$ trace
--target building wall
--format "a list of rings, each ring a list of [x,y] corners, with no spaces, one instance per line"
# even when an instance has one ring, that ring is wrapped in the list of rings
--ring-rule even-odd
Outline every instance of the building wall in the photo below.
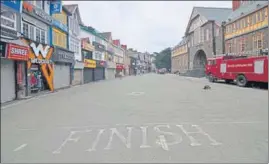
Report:
[[[217,54],[221,54],[223,50],[222,37],[222,28],[220,27],[216,24],[214,24],[214,27],[213,26],[213,22],[208,22],[202,26],[201,27],[196,29],[196,30],[200,30],[198,37],[200,37],[200,41],[201,42],[195,42],[195,40],[199,39],[197,36],[194,36],[195,31],[188,35],[189,43],[189,61],[190,69],[193,69],[193,67],[195,56],[201,49],[205,54],[207,59],[208,58],[215,56],[214,55],[213,36],[215,40],[215,53]],[[214,36],[213,33],[213,28],[214,28]]]
[[[265,7],[260,9],[231,22],[225,25],[225,53],[239,54],[250,55],[255,55],[259,54],[259,50],[262,49],[268,48],[268,9],[269,8]]]

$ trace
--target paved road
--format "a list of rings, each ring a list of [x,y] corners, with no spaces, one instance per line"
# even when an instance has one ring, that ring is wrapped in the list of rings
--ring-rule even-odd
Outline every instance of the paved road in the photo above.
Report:
[[[202,79],[195,79],[169,75],[148,74],[141,76],[131,77],[89,84],[60,91],[50,95],[25,101],[1,109],[1,156],[2,162],[33,162],[37,163],[54,162],[176,162],[220,162],[224,163],[231,162],[249,162],[253,163],[268,162],[268,91],[248,88],[241,88],[232,85],[218,84],[210,84],[213,89],[205,91],[201,88],[208,82]]]

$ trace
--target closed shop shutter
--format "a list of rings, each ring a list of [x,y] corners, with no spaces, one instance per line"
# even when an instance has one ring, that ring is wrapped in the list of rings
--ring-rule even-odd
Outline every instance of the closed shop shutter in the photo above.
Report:
[[[84,82],[85,83],[89,83],[93,81],[93,73],[94,69],[88,68],[84,68],[83,74]]]
[[[15,74],[14,65],[14,61],[10,60],[8,60],[1,58],[1,103],[2,103],[14,100],[16,98],[15,83]]]
[[[75,69],[74,72],[74,78],[72,83],[73,85],[77,85],[82,84],[82,71],[84,70],[80,69]]]
[[[108,70],[107,68],[107,79],[115,79],[115,69],[113,69],[109,68]]]
[[[70,86],[70,65],[66,64],[60,64],[56,63],[54,66],[54,88],[57,89],[58,89]]]
[[[95,68],[94,71],[94,81],[104,80],[105,74],[105,69],[103,68]]]

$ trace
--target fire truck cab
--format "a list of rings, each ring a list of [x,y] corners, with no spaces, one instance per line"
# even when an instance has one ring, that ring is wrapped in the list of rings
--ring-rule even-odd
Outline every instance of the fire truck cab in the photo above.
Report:
[[[230,55],[223,55],[221,56],[217,56],[213,58],[208,58],[207,60],[207,64],[205,68],[205,72],[210,82],[214,82],[218,80],[225,80],[226,83],[229,83],[235,81],[238,86],[245,87],[248,83],[249,82],[261,82],[268,83],[268,60],[267,56],[254,56],[250,57],[246,56]]]

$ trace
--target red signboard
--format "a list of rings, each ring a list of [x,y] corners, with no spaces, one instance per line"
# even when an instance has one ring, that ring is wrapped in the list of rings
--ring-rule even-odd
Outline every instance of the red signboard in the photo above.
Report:
[[[12,44],[8,44],[7,53],[7,58],[9,59],[18,60],[22,60],[27,61],[29,57],[28,58],[29,53],[29,49],[28,47]]]
[[[124,65],[120,64],[117,64],[116,67],[116,69],[120,69],[118,70],[124,69]]]

